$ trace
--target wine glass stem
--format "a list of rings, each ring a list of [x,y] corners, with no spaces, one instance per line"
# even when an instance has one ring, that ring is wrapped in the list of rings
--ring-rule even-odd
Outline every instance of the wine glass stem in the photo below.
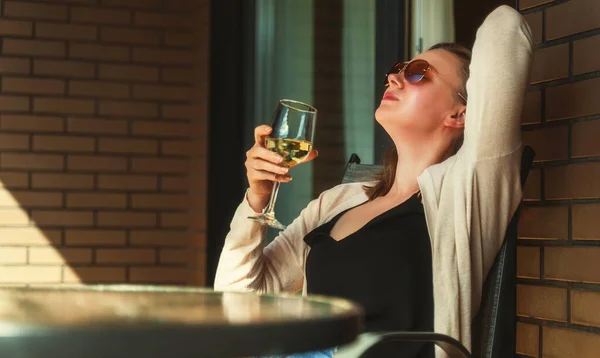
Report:
[[[274,181],[270,199],[269,203],[265,210],[264,214],[269,217],[274,218],[275,216],[274,210],[275,204],[277,198],[278,192],[280,186],[280,182],[276,181]]]

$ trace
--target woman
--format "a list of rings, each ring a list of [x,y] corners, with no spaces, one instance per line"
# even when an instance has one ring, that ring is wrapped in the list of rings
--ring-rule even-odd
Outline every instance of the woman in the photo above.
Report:
[[[215,280],[215,289],[266,292],[298,291],[334,295],[355,300],[365,306],[367,331],[402,330],[431,330],[454,337],[471,349],[471,321],[479,308],[484,280],[502,243],[506,228],[521,199],[519,174],[521,157],[520,116],[524,93],[528,82],[532,52],[531,31],[518,12],[506,5],[492,11],[478,30],[470,65],[467,53],[456,46],[444,45],[422,53],[408,64],[395,66],[386,78],[387,89],[375,116],[393,140],[395,146],[381,180],[375,183],[360,183],[340,185],[324,192],[307,206],[293,223],[265,248],[262,241],[265,228],[247,219],[262,210],[268,201],[272,180],[290,181],[287,171],[277,166],[278,158],[263,147],[263,138],[271,132],[266,125],[255,130],[256,143],[248,153],[246,164],[250,186],[245,199],[237,209],[224,245]],[[431,351],[415,349],[412,356],[432,356]],[[438,350],[435,357],[444,357],[443,352]]]

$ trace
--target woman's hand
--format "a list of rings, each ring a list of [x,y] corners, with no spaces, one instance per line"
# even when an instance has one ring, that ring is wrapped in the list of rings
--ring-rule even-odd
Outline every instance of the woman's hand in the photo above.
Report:
[[[250,205],[255,212],[261,212],[268,202],[273,186],[273,181],[284,182],[292,181],[292,177],[287,174],[289,169],[279,165],[283,159],[281,156],[265,148],[265,138],[272,132],[272,128],[266,125],[262,125],[255,128],[254,134],[255,142],[253,146],[246,154],[245,166],[247,170],[247,176],[249,184],[248,199]],[[309,161],[313,159],[317,156],[317,151],[313,150],[303,162]]]

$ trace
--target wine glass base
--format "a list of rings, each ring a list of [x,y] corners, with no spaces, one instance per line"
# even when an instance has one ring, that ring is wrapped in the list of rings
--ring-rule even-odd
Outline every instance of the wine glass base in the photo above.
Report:
[[[275,217],[269,216],[262,214],[262,215],[254,217],[249,217],[247,218],[255,221],[261,224],[270,226],[271,227],[276,229],[285,230],[286,226],[280,223]]]

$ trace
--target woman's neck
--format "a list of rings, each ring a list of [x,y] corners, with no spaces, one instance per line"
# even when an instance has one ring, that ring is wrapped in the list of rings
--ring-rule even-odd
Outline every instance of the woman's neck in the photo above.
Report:
[[[422,143],[419,145],[402,145],[396,144],[398,158],[394,182],[390,190],[386,196],[393,198],[397,198],[402,199],[410,196],[419,190],[417,178],[430,166],[441,162],[451,155],[448,150],[449,146],[445,143],[436,147],[434,143]]]

